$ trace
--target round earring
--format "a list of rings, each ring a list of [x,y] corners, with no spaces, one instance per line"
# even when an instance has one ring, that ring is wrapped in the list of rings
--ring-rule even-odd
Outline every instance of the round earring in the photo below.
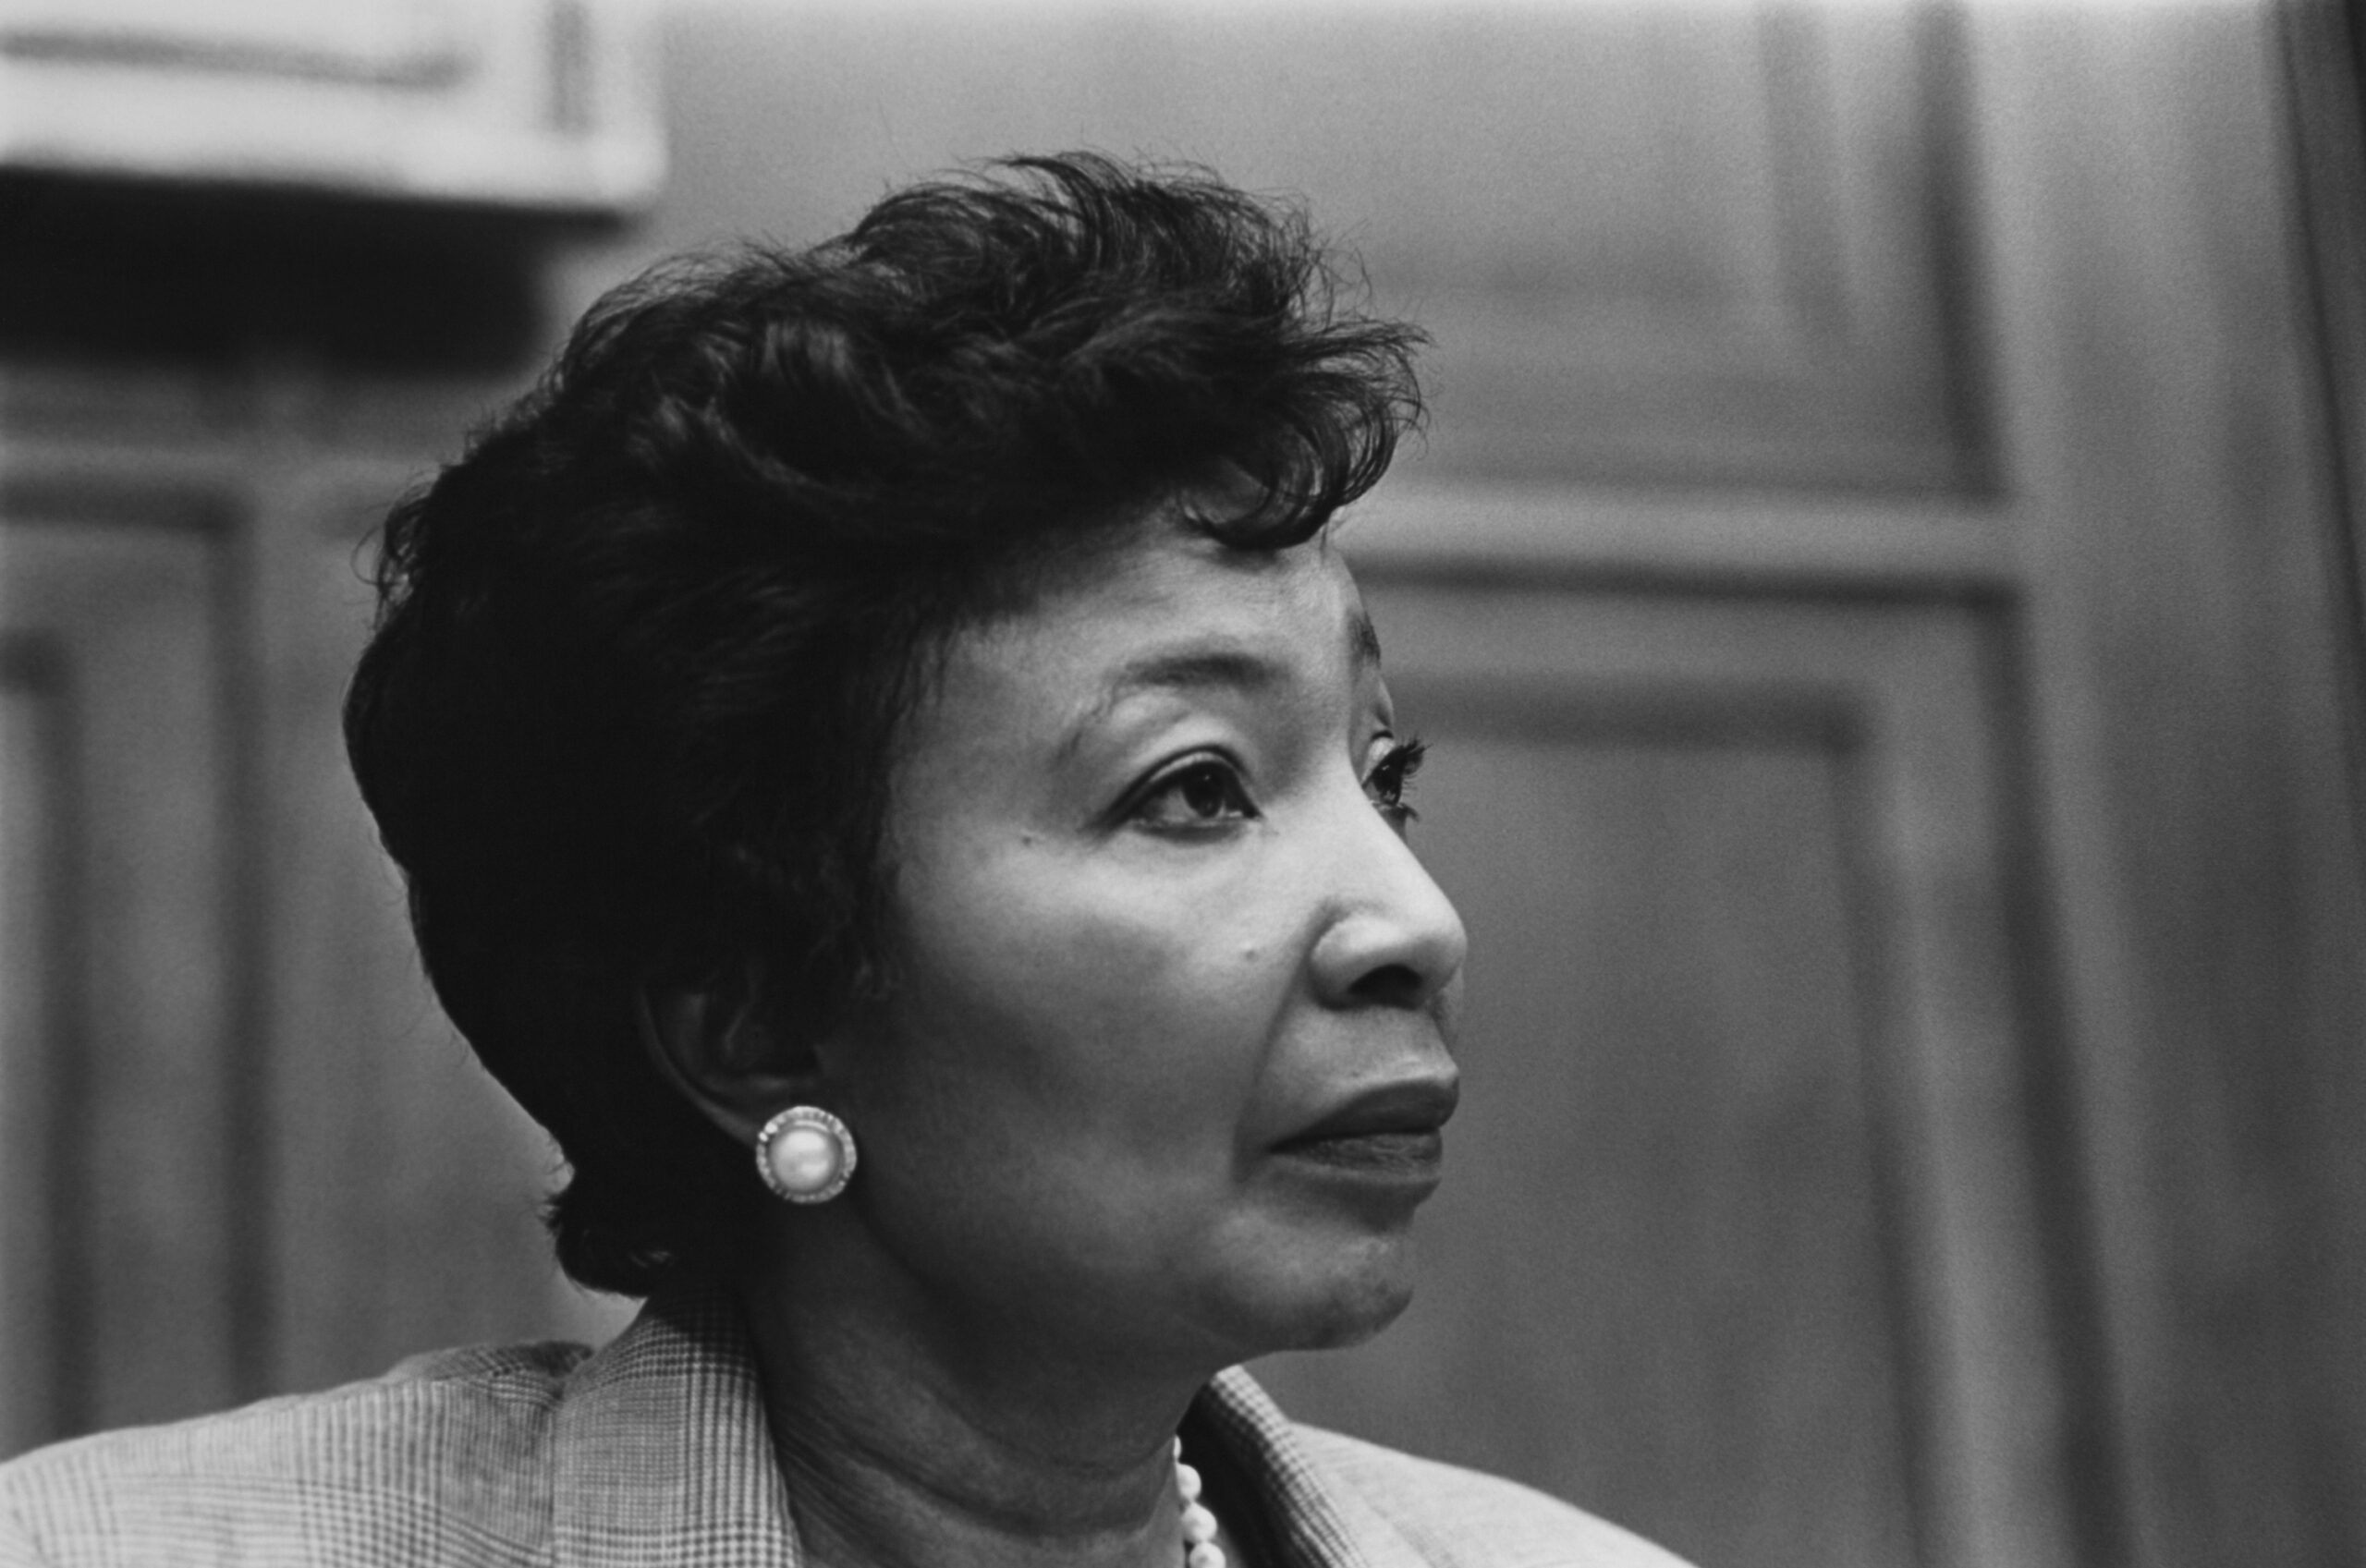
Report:
[[[764,1124],[755,1142],[756,1165],[762,1180],[775,1196],[793,1204],[824,1203],[843,1191],[855,1171],[858,1158],[854,1138],[843,1121],[819,1107],[797,1105],[778,1112]]]

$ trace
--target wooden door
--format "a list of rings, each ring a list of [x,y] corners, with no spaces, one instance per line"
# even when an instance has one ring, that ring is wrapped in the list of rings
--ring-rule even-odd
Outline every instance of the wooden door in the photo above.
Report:
[[[2042,1036],[2012,945],[2030,911],[2004,626],[1990,602],[1604,590],[1532,580],[1430,581],[1383,565],[1365,573],[1402,714],[1434,748],[1417,795],[1416,846],[1462,909],[1473,941],[1460,1042],[1468,1106],[1449,1134],[1450,1180],[1421,1224],[1422,1291],[1404,1323],[1361,1352],[1287,1358],[1261,1368],[1292,1409],[1577,1498],[1705,1563],[2069,1562],[2059,1367],[2066,1330],[2051,1308],[2028,1054]]]
[[[266,1191],[265,1252],[256,1270],[270,1284],[265,1386],[299,1391],[370,1374],[425,1347],[530,1337],[603,1340],[628,1314],[575,1288],[559,1273],[539,1215],[559,1169],[554,1145],[486,1073],[434,1002],[410,934],[402,877],[383,852],[346,759],[339,719],[345,688],[373,614],[367,537],[396,481],[387,462],[315,456],[289,464],[256,527],[268,540],[278,602],[268,747],[276,796],[271,861],[277,936],[269,993],[274,1059],[266,1091],[275,1167]]]
[[[238,882],[229,860],[229,675],[222,629],[225,536],[201,515],[119,516],[98,527],[36,504],[0,505],[0,1453],[63,1432],[199,1413],[234,1397],[235,1216],[220,1197],[231,1185]]]
[[[1203,159],[1250,188],[1293,190],[1367,260],[1383,305],[1430,323],[1433,426],[1348,529],[1411,721],[1439,744],[1417,837],[1471,921],[1468,1100],[1414,1310],[1369,1348],[1270,1369],[1298,1415],[1512,1473],[1666,1538],[1710,1568],[1837,1562],[1983,1568],[2354,1564],[2366,1556],[2366,906],[2358,871],[2356,627],[2345,595],[2335,425],[2313,350],[2279,9],[2259,0],[2186,7],[1786,6],[887,8],[677,6],[666,44],[676,174],[654,223],[546,269],[553,320],[649,255],[740,231],[818,239],[900,177],[1003,149],[1093,145]],[[359,527],[524,368],[533,311],[512,247],[401,220],[314,254],[315,212],[258,243],[126,244],[120,210],[0,295],[0,520],[7,773],[0,1115],[12,1118],[0,1193],[6,1440],[368,1372],[433,1342],[597,1321],[549,1273],[531,1216],[549,1155],[459,1054],[410,968],[396,898],[336,760],[335,700],[360,623],[349,557]],[[155,920],[107,901],[103,843],[144,834]],[[54,330],[55,300],[137,261],[139,288],[88,286],[81,334]],[[128,375],[112,357],[152,350],[205,362]],[[88,1239],[91,1204],[122,1217],[120,1253]],[[119,1268],[104,1307],[73,1281]]]

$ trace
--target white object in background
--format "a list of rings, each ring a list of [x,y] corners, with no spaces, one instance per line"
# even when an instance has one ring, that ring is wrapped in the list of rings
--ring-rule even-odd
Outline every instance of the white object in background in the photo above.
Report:
[[[664,140],[655,83],[652,12],[624,0],[0,0],[0,166],[205,183],[316,188],[372,196],[567,211],[616,212],[653,198],[665,170]]]

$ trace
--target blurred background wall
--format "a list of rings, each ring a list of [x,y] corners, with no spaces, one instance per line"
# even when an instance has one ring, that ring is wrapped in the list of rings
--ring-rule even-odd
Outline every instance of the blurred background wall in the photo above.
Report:
[[[0,20],[0,1449],[374,1372],[407,1352],[463,1339],[609,1332],[627,1312],[557,1280],[533,1221],[553,1156],[476,1069],[421,985],[391,876],[344,772],[335,708],[368,610],[357,567],[372,518],[538,363],[593,294],[657,254],[739,234],[819,239],[904,177],[995,152],[1084,146],[1202,161],[1250,188],[1297,193],[1366,263],[1381,302],[1430,326],[1433,428],[1348,529],[1405,710],[1435,748],[1418,841],[1472,928],[1465,1103],[1412,1313],[1371,1347],[1261,1368],[1299,1416],[1515,1476],[1618,1518],[1714,1567],[2020,1568],[2366,1563],[2366,1173],[2354,523],[2366,328],[2354,16],[2337,5],[1475,4],[1470,0],[1085,5],[683,4],[638,15],[578,2],[6,0]]]

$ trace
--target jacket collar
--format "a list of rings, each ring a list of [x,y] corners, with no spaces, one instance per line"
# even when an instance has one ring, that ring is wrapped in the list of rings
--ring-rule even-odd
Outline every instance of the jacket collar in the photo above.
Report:
[[[652,1562],[697,1563],[702,1568],[802,1568],[803,1558],[773,1451],[753,1354],[734,1302],[720,1290],[694,1289],[652,1298],[624,1333],[580,1365],[567,1381],[555,1433],[553,1554],[557,1568],[638,1568]]]
[[[1217,1374],[1198,1397],[1198,1409],[1260,1497],[1288,1568],[1425,1568],[1426,1559],[1359,1493],[1335,1481],[1322,1471],[1297,1435],[1296,1428],[1243,1368],[1234,1367]]]
[[[804,1568],[787,1490],[774,1458],[754,1356],[735,1301],[719,1289],[689,1288],[653,1297],[628,1330],[571,1374],[555,1420],[552,1541],[557,1568],[637,1568],[652,1562],[696,1563],[704,1568]],[[1297,1438],[1289,1422],[1246,1372],[1235,1367],[1214,1377],[1200,1397],[1200,1414],[1258,1492],[1289,1568],[1420,1568],[1421,1560],[1401,1535],[1357,1494],[1324,1477]]]

